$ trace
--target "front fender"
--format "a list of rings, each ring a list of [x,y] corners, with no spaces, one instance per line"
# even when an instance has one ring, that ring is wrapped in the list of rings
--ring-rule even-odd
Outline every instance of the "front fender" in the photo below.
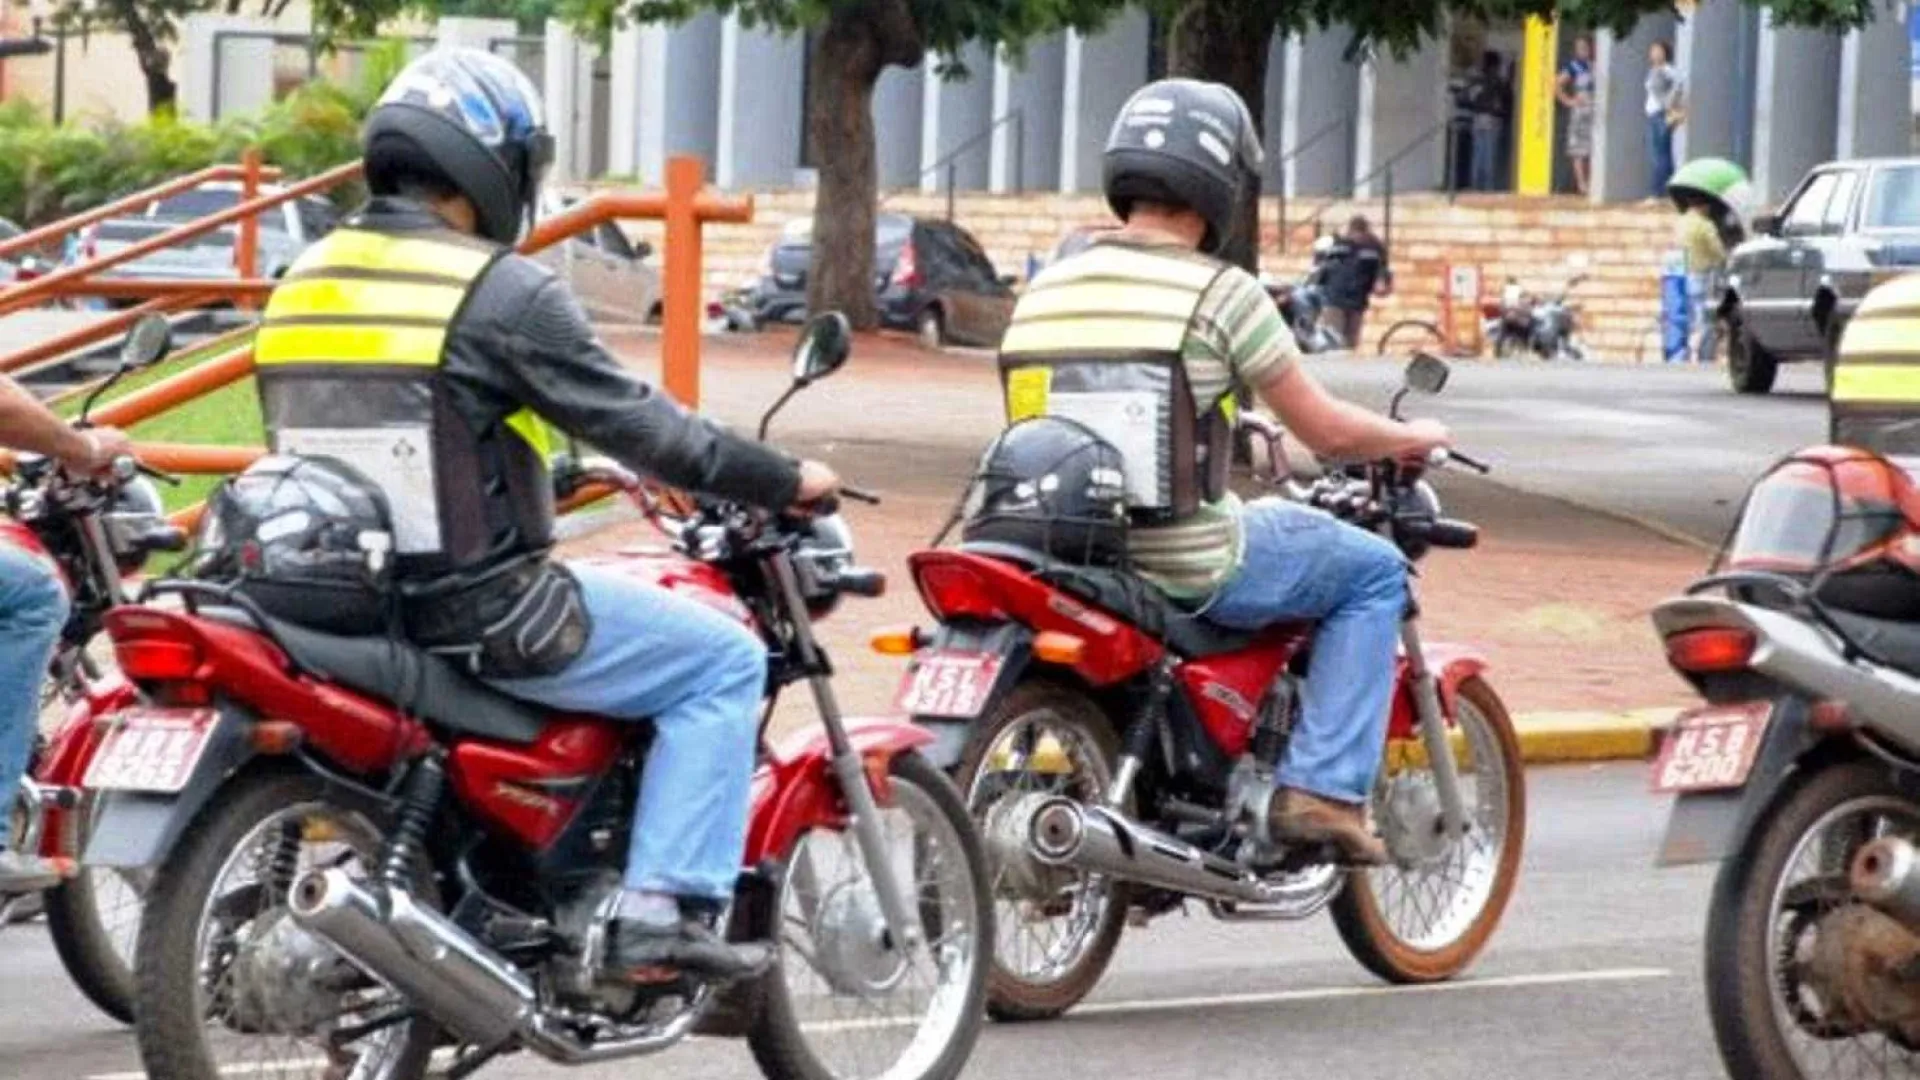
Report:
[[[1485,672],[1490,663],[1483,652],[1472,646],[1444,643],[1423,645],[1426,662],[1436,681],[1443,714],[1449,726],[1453,726],[1460,687],[1468,680]],[[1418,734],[1418,715],[1409,665],[1403,656],[1399,661],[1397,671],[1398,686],[1394,696],[1388,737],[1395,740],[1416,738]]]
[[[754,775],[745,865],[752,868],[767,859],[785,859],[800,835],[811,828],[843,829],[848,813],[832,770],[832,750],[824,731],[814,731],[774,746]],[[894,758],[934,742],[932,732],[896,717],[852,717],[844,721],[851,747],[861,758],[877,804],[891,805],[890,766]]]

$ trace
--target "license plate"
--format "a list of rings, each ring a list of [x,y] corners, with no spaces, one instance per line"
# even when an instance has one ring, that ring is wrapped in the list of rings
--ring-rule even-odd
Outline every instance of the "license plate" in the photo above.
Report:
[[[1682,715],[1665,741],[1653,768],[1652,787],[1656,793],[1679,793],[1742,787],[1756,759],[1771,713],[1771,704],[1762,702],[1702,709]]]
[[[112,726],[96,752],[86,774],[84,785],[87,789],[130,791],[172,794],[180,791],[191,777],[211,740],[218,714],[212,709],[183,710],[131,709],[113,716]]]
[[[998,674],[1003,659],[997,653],[973,651],[941,650],[919,655],[904,678],[895,704],[897,709],[911,715],[963,719],[975,717],[984,706]]]

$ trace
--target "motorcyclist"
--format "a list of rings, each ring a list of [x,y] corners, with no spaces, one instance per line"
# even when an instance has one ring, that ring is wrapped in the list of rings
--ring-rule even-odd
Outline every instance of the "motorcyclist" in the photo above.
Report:
[[[469,663],[476,674],[510,694],[555,709],[654,723],[623,882],[602,962],[608,975],[646,982],[684,972],[724,979],[753,975],[770,959],[765,943],[729,944],[713,930],[713,917],[734,891],[743,853],[757,725],[767,672],[763,644],[735,620],[696,601],[604,569],[554,563],[548,422],[669,485],[771,508],[808,504],[835,493],[839,480],[824,464],[795,461],[692,414],[629,373],[601,345],[567,285],[540,264],[510,251],[528,221],[553,148],[538,93],[513,65],[484,51],[443,47],[412,62],[391,83],[365,123],[362,147],[371,202],[297,260],[266,307],[255,349],[263,411],[276,452],[335,456],[370,477],[389,497],[404,626],[414,642]]]
[[[69,615],[69,602],[53,564],[18,547],[0,545],[0,895],[36,891],[58,882],[61,868],[43,857],[11,848],[12,807],[37,734],[41,690],[53,652]],[[76,473],[105,469],[116,457],[131,452],[125,435],[111,428],[74,429],[12,380],[0,375],[0,444],[52,458]]]
[[[1010,421],[1055,414],[1081,421],[1123,451],[1134,526],[1129,541],[1134,567],[1169,595],[1223,625],[1247,629],[1303,618],[1318,622],[1303,711],[1281,766],[1269,823],[1283,841],[1335,844],[1352,863],[1383,863],[1386,849],[1368,827],[1364,811],[1383,755],[1398,628],[1408,602],[1406,562],[1390,543],[1314,509],[1276,498],[1242,504],[1224,487],[1235,386],[1249,388],[1308,448],[1332,458],[1367,459],[1424,455],[1449,443],[1448,431],[1436,421],[1394,422],[1330,396],[1299,362],[1292,335],[1252,275],[1217,258],[1232,236],[1243,194],[1261,173],[1262,150],[1245,104],[1224,85],[1170,78],[1135,92],[1117,117],[1103,155],[1105,196],[1125,226],[1035,277],[1016,307],[1001,355]]]

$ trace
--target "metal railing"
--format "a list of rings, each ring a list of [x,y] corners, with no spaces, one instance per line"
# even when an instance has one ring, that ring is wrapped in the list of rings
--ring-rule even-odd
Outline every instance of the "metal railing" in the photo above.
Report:
[[[1355,178],[1349,186],[1345,198],[1332,198],[1301,224],[1311,227],[1316,237],[1320,235],[1322,218],[1335,207],[1354,198],[1357,191],[1377,179],[1382,181],[1382,241],[1391,252],[1393,207],[1396,192],[1394,180],[1395,168],[1399,163],[1443,133],[1449,134],[1443,144],[1442,178],[1439,190],[1445,191],[1448,203],[1454,202],[1457,195],[1455,148],[1452,133],[1458,124],[1458,118],[1450,117],[1431,126],[1411,140],[1366,174]],[[1289,229],[1283,217],[1281,224],[1283,246]]]
[[[1014,146],[1011,156],[1013,167],[1013,182],[1011,190],[1016,193],[1024,192],[1025,120],[1023,108],[1015,108],[1001,115],[957,145],[936,161],[920,171],[916,181],[923,183],[930,176],[945,172],[947,197],[946,218],[951,223],[956,213],[957,168],[959,160],[985,142],[989,142],[1001,128],[1012,125]]]
[[[1282,255],[1287,252],[1290,240],[1290,231],[1287,220],[1288,184],[1285,171],[1287,165],[1336,131],[1350,131],[1354,124],[1356,114],[1348,112],[1330,120],[1282,153],[1276,163],[1279,170],[1280,181],[1276,196],[1277,217],[1279,226],[1279,248]]]

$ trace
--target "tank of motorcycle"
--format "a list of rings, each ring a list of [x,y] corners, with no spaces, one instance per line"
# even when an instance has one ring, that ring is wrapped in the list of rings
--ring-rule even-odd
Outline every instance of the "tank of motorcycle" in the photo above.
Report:
[[[608,555],[589,556],[569,559],[570,564],[591,566],[638,579],[703,603],[752,628],[757,626],[752,611],[738,597],[731,583],[719,569],[662,547],[643,547],[629,549]]]

